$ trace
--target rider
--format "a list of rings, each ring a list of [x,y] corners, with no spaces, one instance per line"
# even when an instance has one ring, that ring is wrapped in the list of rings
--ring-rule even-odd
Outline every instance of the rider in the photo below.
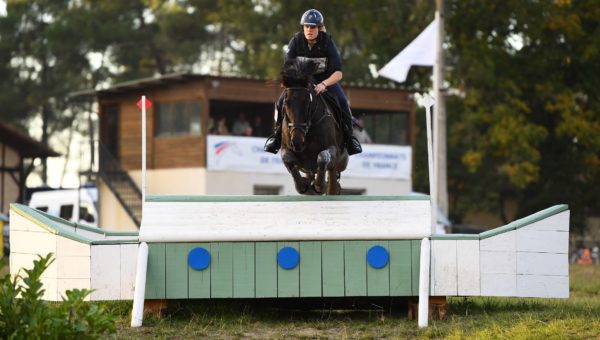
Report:
[[[342,116],[345,145],[350,156],[362,152],[362,148],[358,140],[353,136],[352,117],[347,99],[339,82],[342,78],[342,65],[339,53],[330,35],[325,32],[323,16],[317,9],[310,9],[302,15],[300,23],[303,28],[303,32],[299,32],[290,40],[286,59],[312,60],[318,64],[318,69],[314,75],[314,79],[318,82],[314,89],[317,94],[327,91],[336,96],[343,112]],[[277,103],[277,119],[273,135],[268,138],[263,150],[276,154],[281,146],[281,127],[284,93],[281,93]]]

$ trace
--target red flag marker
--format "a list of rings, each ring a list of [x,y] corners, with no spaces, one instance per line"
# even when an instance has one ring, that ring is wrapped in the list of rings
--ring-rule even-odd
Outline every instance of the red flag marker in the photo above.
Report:
[[[145,101],[145,108],[147,109],[151,107],[152,103],[147,99]],[[137,102],[137,106],[141,109],[142,109],[142,99],[141,99]]]

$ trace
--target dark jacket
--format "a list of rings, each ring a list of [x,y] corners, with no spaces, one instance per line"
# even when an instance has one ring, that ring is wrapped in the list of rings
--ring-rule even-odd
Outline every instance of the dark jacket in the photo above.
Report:
[[[330,35],[325,32],[319,32],[315,45],[310,50],[307,39],[304,36],[303,32],[298,32],[290,41],[288,47],[288,51],[286,56],[286,60],[295,58],[312,60],[318,64],[319,68],[315,74],[314,77],[317,82],[320,82],[328,78],[336,71],[342,71],[342,67],[341,58],[335,44],[331,38]]]

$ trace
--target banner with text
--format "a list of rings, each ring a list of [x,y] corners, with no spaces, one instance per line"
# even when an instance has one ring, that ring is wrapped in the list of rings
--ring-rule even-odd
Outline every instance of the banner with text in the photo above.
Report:
[[[207,139],[207,169],[214,171],[234,171],[268,173],[287,173],[279,154],[275,155],[262,151],[266,139],[262,138],[209,135]],[[373,144],[363,144],[363,153],[351,156],[347,169],[343,173],[343,177],[358,177],[404,179],[410,179],[411,175],[412,148],[408,146],[397,146]]]

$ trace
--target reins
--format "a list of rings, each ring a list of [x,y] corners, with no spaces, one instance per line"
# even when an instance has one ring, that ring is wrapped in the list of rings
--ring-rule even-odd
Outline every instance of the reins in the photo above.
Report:
[[[289,122],[290,120],[288,117],[289,114],[287,108],[285,111],[285,115],[284,116],[287,122],[287,125],[291,130],[292,133],[295,129],[299,129],[304,135],[307,135],[309,131],[311,126],[316,126],[323,120],[328,117],[332,117],[330,110],[327,109],[327,106],[323,98],[315,94],[308,87],[297,86],[293,87],[286,87],[286,98],[288,95],[288,90],[303,90],[308,92],[310,99],[309,104],[306,109],[305,115],[307,118],[305,123],[295,123],[293,124]],[[314,114],[317,108],[318,103],[319,99],[321,101],[324,107],[326,112],[313,124],[312,122]],[[334,124],[338,125],[334,118]],[[314,100],[314,97],[317,97],[317,100]]]

